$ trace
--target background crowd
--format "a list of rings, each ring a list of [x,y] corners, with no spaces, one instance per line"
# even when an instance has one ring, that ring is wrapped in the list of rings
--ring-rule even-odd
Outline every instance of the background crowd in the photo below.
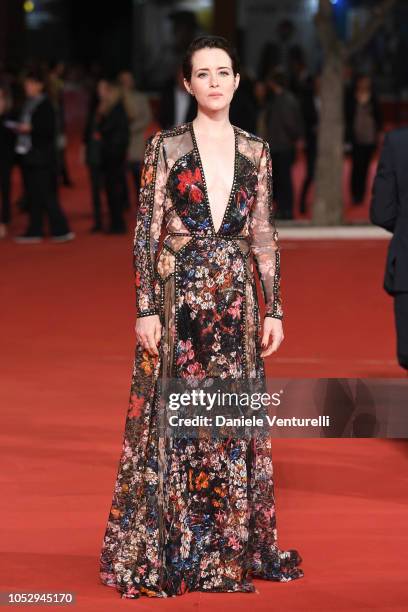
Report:
[[[0,74],[0,162],[1,202],[0,237],[10,234],[10,223],[14,208],[28,215],[26,232],[13,238],[18,242],[40,242],[44,236],[44,216],[48,217],[51,238],[56,241],[72,240],[75,236],[62,209],[59,194],[60,186],[75,188],[75,180],[67,166],[66,153],[70,133],[65,92],[68,85],[83,89],[86,121],[83,131],[81,159],[88,169],[89,181],[89,202],[84,204],[92,214],[91,232],[127,233],[126,212],[137,197],[146,138],[156,129],[165,129],[193,119],[195,115],[195,100],[184,89],[181,67],[177,70],[158,92],[145,92],[135,86],[137,76],[128,69],[107,75],[95,64],[80,74],[63,62],[54,61],[47,64],[29,65],[17,72],[3,69]],[[294,219],[295,195],[293,180],[293,163],[300,158],[304,167],[297,209],[304,215],[312,208],[311,186],[314,180],[318,146],[317,138],[320,112],[319,73],[312,74],[308,69],[302,48],[297,43],[283,52],[278,45],[268,44],[263,48],[256,76],[241,66],[241,82],[232,102],[230,118],[233,124],[265,138],[269,142],[272,157],[277,218]],[[359,207],[364,201],[370,164],[377,149],[383,121],[371,74],[354,72],[351,66],[344,68],[344,154],[351,159],[350,190],[352,204]],[[21,174],[23,193],[13,193],[11,177],[14,166]],[[103,191],[106,198],[110,226],[103,225]],[[134,189],[135,199],[129,195]]]

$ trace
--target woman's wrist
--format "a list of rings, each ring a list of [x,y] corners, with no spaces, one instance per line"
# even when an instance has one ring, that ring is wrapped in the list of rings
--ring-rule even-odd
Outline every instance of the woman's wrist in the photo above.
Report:
[[[148,316],[159,315],[159,313],[157,309],[152,309],[145,311],[141,311],[137,313],[137,318],[147,317]]]

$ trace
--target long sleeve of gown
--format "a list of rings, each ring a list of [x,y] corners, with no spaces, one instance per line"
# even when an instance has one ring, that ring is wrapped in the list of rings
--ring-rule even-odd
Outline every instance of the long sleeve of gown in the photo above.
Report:
[[[283,315],[280,288],[280,252],[277,233],[274,220],[272,185],[272,164],[269,145],[266,141],[261,154],[258,172],[258,187],[256,200],[251,211],[251,216],[249,228],[251,249],[257,269],[263,292],[265,303],[265,316],[282,319]]]
[[[157,132],[154,137],[149,139],[146,145],[141,177],[141,185],[139,195],[139,206],[136,219],[136,223],[134,236],[133,263],[135,277],[136,295],[137,317],[159,314],[159,307],[154,291],[154,263],[158,248],[164,212],[166,176],[166,163],[163,144],[163,139],[160,132]]]

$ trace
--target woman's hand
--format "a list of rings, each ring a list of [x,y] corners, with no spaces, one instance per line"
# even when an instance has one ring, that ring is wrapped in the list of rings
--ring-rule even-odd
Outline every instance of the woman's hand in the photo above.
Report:
[[[136,336],[138,341],[149,354],[156,356],[158,355],[158,346],[161,336],[161,330],[162,326],[158,315],[151,315],[149,316],[137,318],[135,328]]]
[[[261,353],[261,357],[265,357],[270,355],[276,351],[279,347],[284,338],[282,320],[268,316],[264,317],[264,318],[262,340],[261,344],[263,349],[264,349]]]

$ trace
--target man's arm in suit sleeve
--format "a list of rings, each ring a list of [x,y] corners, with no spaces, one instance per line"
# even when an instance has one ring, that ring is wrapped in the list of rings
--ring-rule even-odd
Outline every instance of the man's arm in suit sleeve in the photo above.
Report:
[[[389,134],[386,134],[373,185],[372,196],[370,208],[370,218],[372,223],[392,232],[394,231],[398,212],[398,195],[393,146]]]

